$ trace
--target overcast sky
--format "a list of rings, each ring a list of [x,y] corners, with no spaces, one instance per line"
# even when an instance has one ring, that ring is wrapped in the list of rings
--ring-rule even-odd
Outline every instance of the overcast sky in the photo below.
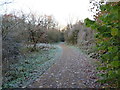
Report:
[[[42,14],[53,15],[58,22],[59,22],[61,26],[64,26],[70,21],[76,22],[74,21],[79,20],[83,20],[87,17],[91,18],[91,13],[88,11],[89,7],[89,0],[13,0],[14,2],[12,3],[7,5],[7,12],[22,10],[24,12],[29,13],[30,11],[30,10],[34,13],[40,15]],[[2,9],[4,9],[5,11],[6,5],[4,5],[3,7],[2,5]],[[0,1],[4,1],[5,0],[0,0]],[[9,1],[13,1],[11,0],[6,0]]]

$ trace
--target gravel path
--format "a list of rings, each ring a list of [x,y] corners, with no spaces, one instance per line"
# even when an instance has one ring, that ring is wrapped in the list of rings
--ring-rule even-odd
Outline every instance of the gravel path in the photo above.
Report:
[[[59,60],[56,60],[56,63],[49,68],[48,70],[32,83],[27,87],[30,88],[91,88],[98,87],[101,86],[97,83],[96,82],[97,78],[96,75],[95,66],[90,62],[94,62],[93,61],[77,50],[73,48],[71,48],[64,44],[60,44],[61,48],[62,46],[63,52]]]

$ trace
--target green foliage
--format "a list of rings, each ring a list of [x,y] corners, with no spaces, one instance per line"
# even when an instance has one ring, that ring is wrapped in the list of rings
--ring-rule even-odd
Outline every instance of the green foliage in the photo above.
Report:
[[[85,24],[88,28],[89,27],[96,22],[88,19],[90,18],[86,18],[85,20]],[[86,24],[86,22],[87,22],[87,23]]]
[[[100,10],[101,8],[101,12],[97,15],[96,20],[97,21],[92,21],[87,18],[85,21],[86,25],[86,26],[91,27],[91,28],[96,30],[97,32],[95,36],[96,36],[96,43],[97,49],[100,55],[101,59],[103,63],[98,69],[104,71],[104,73],[100,75],[103,78],[100,80],[98,80],[102,83],[110,83],[108,84],[114,87],[120,87],[120,58],[119,60],[120,53],[120,49],[119,51],[120,45],[119,47],[120,43],[120,37],[119,33],[120,31],[119,31],[120,29],[118,25],[119,21],[118,12],[119,8],[120,10],[119,6],[120,2],[110,2],[112,3],[108,3],[104,5],[101,5]]]

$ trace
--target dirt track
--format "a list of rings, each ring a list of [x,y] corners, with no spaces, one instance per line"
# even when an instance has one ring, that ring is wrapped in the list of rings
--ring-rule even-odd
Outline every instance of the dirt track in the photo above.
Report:
[[[58,59],[60,60],[56,60],[56,63],[51,67],[43,74],[36,80],[27,87],[30,88],[86,88],[86,87],[88,88],[99,87],[99,84],[95,82],[97,80],[96,73],[94,65],[93,66],[91,62],[94,62],[91,60],[85,55],[81,53],[77,50],[73,48],[68,47],[67,45],[61,44],[59,45],[62,47],[63,51],[62,56]]]

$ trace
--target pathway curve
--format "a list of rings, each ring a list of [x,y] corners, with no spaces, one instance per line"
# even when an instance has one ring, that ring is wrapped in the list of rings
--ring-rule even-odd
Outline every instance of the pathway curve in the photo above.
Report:
[[[56,63],[54,64],[44,73],[37,79],[27,87],[30,88],[90,88],[99,87],[99,85],[100,84],[96,83],[97,77],[96,78],[96,73],[94,65],[92,65],[91,60],[92,59],[90,59],[83,54],[81,53],[77,50],[73,48],[71,48],[64,44],[60,44],[61,48],[62,46],[63,52],[59,60],[56,60]]]

